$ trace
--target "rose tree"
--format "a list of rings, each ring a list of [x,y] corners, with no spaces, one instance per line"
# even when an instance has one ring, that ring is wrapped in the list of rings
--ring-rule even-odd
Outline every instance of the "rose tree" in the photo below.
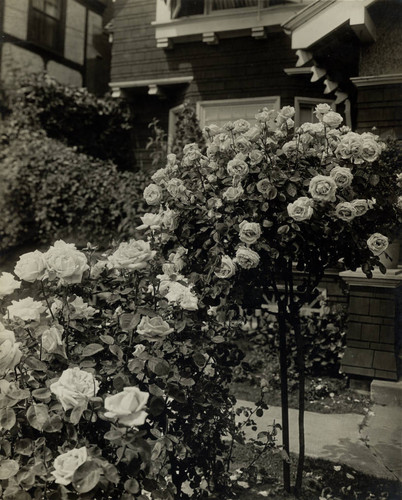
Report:
[[[173,154],[167,156],[167,166],[155,172],[150,185],[144,190],[144,199],[157,210],[143,216],[143,228],[149,235],[159,230],[172,249],[183,247],[183,272],[190,276],[195,290],[205,298],[204,302],[219,321],[226,322],[242,317],[242,311],[259,308],[267,295],[273,295],[278,305],[278,319],[280,332],[284,457],[289,453],[289,437],[287,404],[286,336],[290,333],[296,336],[300,377],[299,460],[296,483],[296,493],[301,489],[304,454],[304,352],[299,316],[301,307],[312,300],[317,293],[316,288],[328,267],[340,267],[355,270],[360,266],[369,278],[375,265],[385,272],[378,256],[387,250],[389,229],[395,227],[401,219],[401,205],[395,189],[397,178],[392,178],[379,167],[385,144],[373,133],[356,133],[341,124],[343,118],[324,103],[314,110],[319,123],[306,123],[294,130],[294,108],[287,106],[278,111],[264,109],[256,115],[255,126],[244,120],[226,123],[222,128],[212,125],[203,130],[207,139],[207,151],[203,155],[196,144],[185,145],[180,163]],[[284,459],[284,482],[286,490],[290,490],[290,467]],[[385,222],[383,214],[390,214]],[[381,196],[388,190],[389,197]]]
[[[98,259],[89,245],[84,253],[72,245],[58,240],[45,254],[37,251],[22,255],[15,268],[19,281],[9,273],[0,274],[0,283],[6,283],[0,308],[1,315],[0,328],[0,481],[1,497],[5,499],[24,498],[48,499],[71,498],[121,499],[126,500],[205,498],[215,492],[222,499],[229,493],[230,433],[241,439],[233,419],[233,399],[227,388],[233,368],[239,363],[239,352],[230,344],[228,326],[207,315],[207,310],[189,278],[182,275],[184,249],[163,256],[162,234],[152,233],[148,240],[124,242]],[[164,216],[164,228],[173,227],[173,215],[167,211]]]

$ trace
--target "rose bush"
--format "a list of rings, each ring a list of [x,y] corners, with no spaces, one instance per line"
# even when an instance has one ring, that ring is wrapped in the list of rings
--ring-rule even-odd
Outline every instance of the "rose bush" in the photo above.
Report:
[[[241,353],[231,345],[231,329],[209,315],[201,295],[196,294],[191,276],[179,274],[186,264],[187,249],[179,245],[174,251],[162,242],[170,239],[162,236],[160,225],[146,224],[141,229],[150,232],[148,239],[125,242],[97,258],[90,244],[83,252],[59,240],[47,251],[22,255],[15,268],[22,282],[9,275],[7,283],[14,283],[1,302],[0,345],[0,437],[1,444],[0,467],[8,472],[0,478],[1,497],[10,500],[25,495],[38,498],[80,497],[102,499],[121,498],[146,500],[150,497],[172,499],[204,498],[214,493],[223,498],[230,494],[229,466],[232,447],[226,437],[231,435],[241,440],[241,431],[233,419],[234,398],[230,395],[228,386],[233,368],[241,358]],[[160,219],[168,221],[163,230],[171,231],[175,214],[168,210]],[[13,300],[17,291],[26,298]]]
[[[159,204],[149,203],[159,214],[172,209],[178,222],[175,230],[167,234],[161,229],[171,246],[185,245],[188,250],[183,274],[191,272],[194,292],[206,298],[211,316],[223,322],[243,321],[245,312],[261,307],[267,294],[273,294],[278,306],[278,318],[281,343],[281,372],[286,414],[286,332],[293,331],[296,338],[298,365],[300,373],[300,407],[303,414],[304,363],[303,342],[299,313],[304,303],[312,301],[317,293],[316,288],[328,266],[356,270],[359,266],[369,278],[377,265],[381,272],[386,272],[378,256],[387,249],[388,239],[402,221],[398,200],[400,193],[400,177],[391,158],[387,159],[386,145],[373,133],[359,134],[342,125],[342,117],[324,103],[314,110],[319,123],[306,123],[294,130],[294,108],[286,107],[279,111],[264,109],[255,115],[256,124],[229,122],[221,127],[209,126],[205,128],[206,150],[197,149],[197,145],[186,144],[181,158],[170,157],[167,165],[153,175],[154,184],[160,188],[158,192]],[[303,465],[303,450],[301,450],[295,489],[300,491]],[[285,487],[290,490],[290,466],[284,461]],[[284,449],[289,452],[288,429],[283,429]]]

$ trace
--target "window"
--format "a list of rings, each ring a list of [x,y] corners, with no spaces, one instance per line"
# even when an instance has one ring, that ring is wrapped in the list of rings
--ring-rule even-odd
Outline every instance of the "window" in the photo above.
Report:
[[[295,113],[295,127],[299,126],[303,123],[309,122],[312,123],[316,123],[318,120],[313,112],[317,104],[326,103],[330,105],[335,112],[336,108],[334,101],[326,99],[317,98],[313,98],[295,97],[294,101]]]
[[[197,103],[197,114],[201,127],[211,124],[215,124],[222,127],[226,122],[236,120],[242,118],[247,120],[251,123],[255,122],[255,115],[261,108],[266,107],[269,109],[280,109],[280,96],[265,97],[238,99],[234,99],[207,101],[201,101]]]
[[[28,40],[46,48],[59,52],[63,52],[64,24],[64,0],[30,0],[29,20],[28,31]]]
[[[171,3],[171,18],[173,19],[188,16],[205,14],[206,16],[212,12],[229,9],[244,8],[250,7],[257,8],[266,8],[280,4],[292,3],[292,0],[212,0],[173,0]]]

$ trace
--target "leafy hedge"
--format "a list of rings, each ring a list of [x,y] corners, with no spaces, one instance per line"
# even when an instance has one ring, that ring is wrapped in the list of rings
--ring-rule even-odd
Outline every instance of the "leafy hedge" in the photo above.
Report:
[[[43,131],[33,131],[25,129],[20,131],[17,136],[9,136],[3,132],[2,137],[3,145],[0,155],[0,210],[2,214],[0,222],[0,249],[5,249],[30,241],[49,242],[61,237],[72,239],[77,242],[88,239],[93,243],[101,244],[109,242],[112,238],[129,236],[137,223],[135,219],[138,213],[142,213],[142,192],[147,181],[144,173],[119,172],[113,163],[88,156],[54,139],[47,137]]]
[[[6,95],[3,112],[7,111],[14,123],[20,128],[27,128],[37,130],[44,129],[48,136],[61,141],[71,146],[76,146],[78,151],[105,160],[112,160],[121,169],[132,170],[134,166],[134,158],[131,144],[132,114],[128,104],[123,100],[113,98],[109,95],[98,97],[82,88],[63,85],[45,73],[38,74],[18,74],[11,83],[4,84],[4,91]]]
[[[305,341],[305,352],[306,374],[313,377],[327,376],[338,377],[340,372],[340,362],[345,349],[345,330],[346,312],[341,304],[327,308],[327,313],[321,316],[315,315],[301,317],[301,325]],[[256,373],[269,378],[269,382],[278,387],[280,382],[278,352],[279,354],[279,338],[278,323],[272,315],[259,317],[258,329],[253,329],[246,331],[241,343],[245,341],[247,354],[246,361],[237,372],[236,377],[238,381],[248,380],[252,383],[257,382]],[[297,373],[294,360],[297,346],[294,333],[290,331],[288,335],[288,350],[290,363],[289,368],[289,383],[291,387],[297,383]]]

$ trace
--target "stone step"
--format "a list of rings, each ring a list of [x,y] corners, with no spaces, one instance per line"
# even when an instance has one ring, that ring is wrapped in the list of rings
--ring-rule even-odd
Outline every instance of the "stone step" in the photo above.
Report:
[[[402,407],[402,380],[396,381],[397,382],[391,381],[375,379],[371,382],[370,390],[371,398],[374,403],[381,405],[393,406],[397,406]]]

